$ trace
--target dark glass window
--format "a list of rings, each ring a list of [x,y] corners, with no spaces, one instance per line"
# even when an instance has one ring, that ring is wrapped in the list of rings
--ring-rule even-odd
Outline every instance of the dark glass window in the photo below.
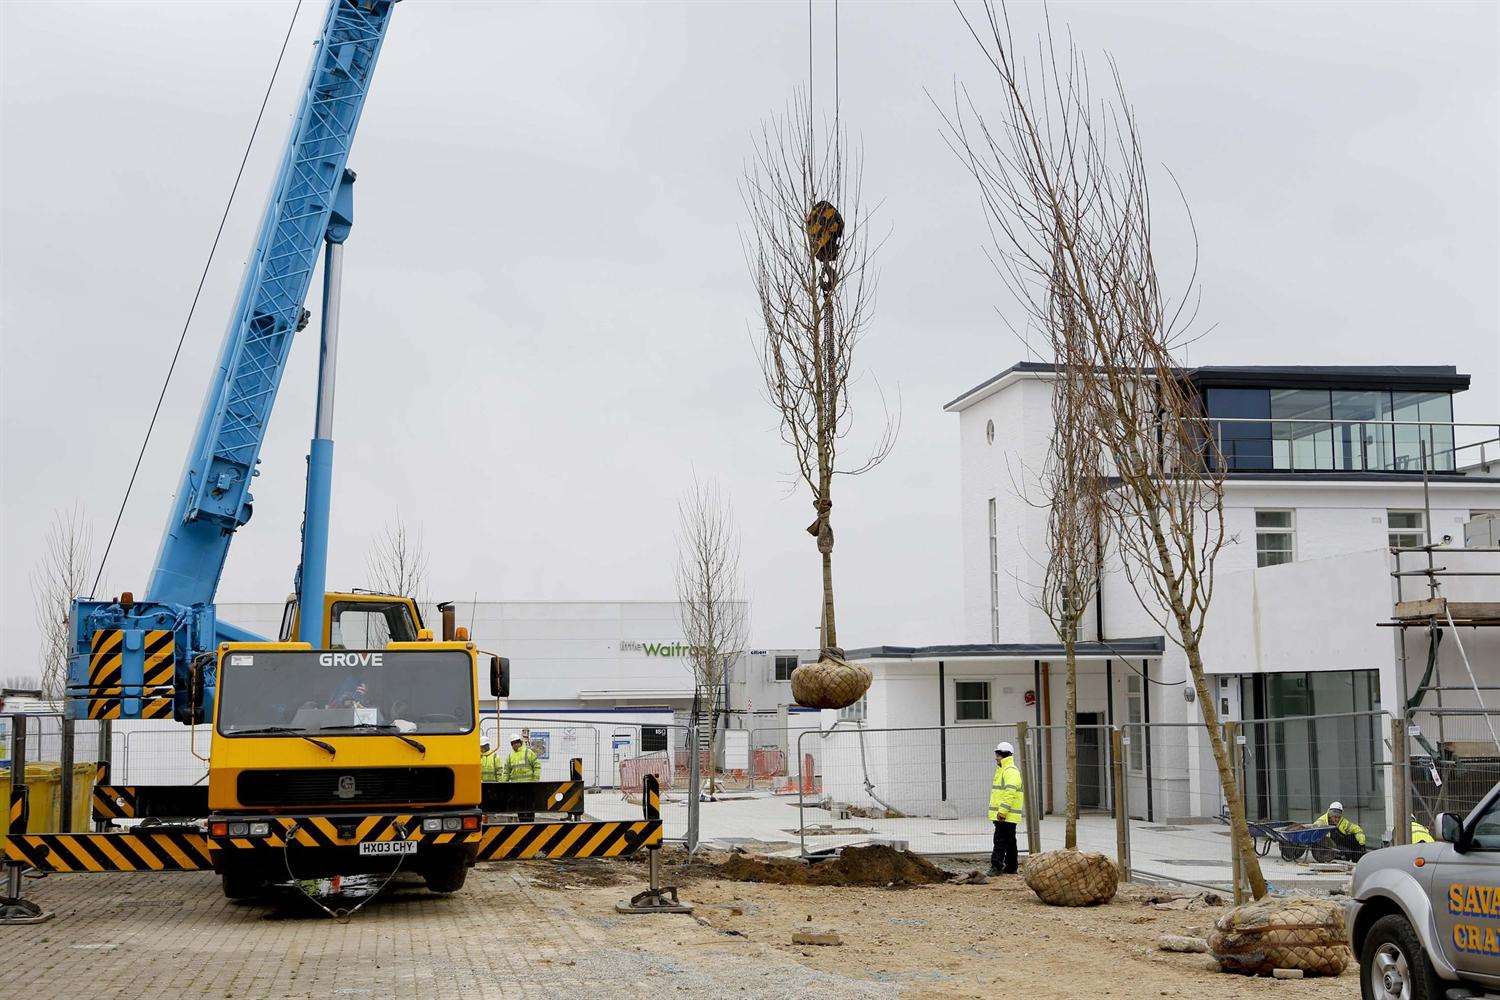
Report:
[[[790,681],[792,673],[798,665],[798,659],[796,655],[777,655],[774,661],[774,679],[779,682]]]
[[[1208,417],[1217,421],[1214,425],[1226,469],[1233,471],[1272,470],[1272,453],[1269,423],[1239,422],[1243,420],[1260,420],[1270,417],[1270,394],[1268,389],[1209,387],[1206,403]]]
[[[955,685],[955,721],[990,721],[990,683],[986,681],[957,681]]]

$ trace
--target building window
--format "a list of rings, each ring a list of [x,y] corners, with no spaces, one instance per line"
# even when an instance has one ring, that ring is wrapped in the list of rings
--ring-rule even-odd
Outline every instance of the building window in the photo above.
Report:
[[[1294,527],[1293,512],[1289,510],[1255,510],[1257,567],[1274,566],[1294,561]]]
[[[1126,735],[1130,740],[1127,757],[1130,770],[1135,773],[1144,771],[1144,745],[1146,736],[1144,725],[1143,681],[1139,675],[1133,672],[1126,676],[1126,712],[1127,726]]]
[[[999,642],[999,580],[997,522],[997,506],[995,497],[988,500],[988,528],[991,640],[994,644]]]
[[[774,679],[779,682],[790,682],[792,673],[798,665],[798,657],[794,655],[777,655],[774,659]]]
[[[839,710],[838,720],[843,721],[864,722],[867,717],[867,696],[862,696],[857,702]]]
[[[1426,544],[1425,525],[1425,513],[1421,510],[1387,510],[1388,542],[1390,548],[1420,548]]]
[[[987,721],[991,720],[990,695],[990,683],[986,681],[956,681],[955,686],[955,720],[959,722],[972,721]]]

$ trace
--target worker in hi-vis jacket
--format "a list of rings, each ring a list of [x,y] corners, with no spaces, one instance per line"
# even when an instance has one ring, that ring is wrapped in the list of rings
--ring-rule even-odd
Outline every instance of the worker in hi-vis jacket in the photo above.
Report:
[[[1015,828],[1023,820],[1024,802],[1023,782],[1021,772],[1014,759],[1014,750],[1010,742],[1002,741],[995,747],[996,767],[992,781],[988,812],[989,819],[995,825],[990,870],[990,875],[1015,874],[1018,870],[1018,851]]]

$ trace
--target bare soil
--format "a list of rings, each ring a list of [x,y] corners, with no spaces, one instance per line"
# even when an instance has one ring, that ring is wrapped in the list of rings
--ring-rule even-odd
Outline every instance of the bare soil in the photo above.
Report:
[[[768,883],[786,885],[855,886],[883,886],[902,887],[945,882],[951,875],[920,856],[881,845],[845,848],[837,858],[811,864],[796,860],[759,857],[746,854],[734,854],[719,867],[722,877],[731,881]]]
[[[741,882],[728,879],[726,868],[746,864],[731,855],[700,855],[685,871],[664,855],[664,881],[682,886],[682,899],[698,907],[692,917],[651,916],[611,919],[609,934],[619,946],[669,956],[676,962],[715,962],[717,957],[792,960],[815,972],[840,978],[851,996],[880,985],[905,998],[1024,996],[1145,998],[1174,997],[1216,1000],[1245,997],[1347,998],[1358,993],[1353,965],[1340,977],[1286,982],[1221,973],[1208,955],[1163,952],[1156,947],[1161,934],[1205,936],[1224,908],[1159,889],[1126,884],[1109,904],[1088,908],[1060,908],[1043,905],[1018,877],[991,878],[983,884],[923,884],[904,888]],[[511,870],[533,878],[530,868],[553,868],[561,899],[581,914],[598,912],[626,893],[619,887],[604,888],[583,879],[572,889],[556,866],[525,863]],[[807,927],[835,929],[842,938],[842,947],[793,946],[793,931]],[[634,880],[625,888],[632,892],[644,882],[644,864],[634,861],[618,866]],[[705,928],[718,932],[710,946],[702,941]]]

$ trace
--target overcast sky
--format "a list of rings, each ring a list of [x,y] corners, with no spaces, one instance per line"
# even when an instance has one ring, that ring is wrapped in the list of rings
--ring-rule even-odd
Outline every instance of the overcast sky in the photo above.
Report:
[[[434,599],[651,599],[671,596],[675,501],[693,475],[722,478],[737,507],[757,644],[806,645],[816,642],[818,571],[806,494],[786,489],[792,464],[761,393],[750,337],[756,312],[739,242],[744,215],[736,188],[756,125],[807,82],[806,4],[511,5],[407,0],[396,9],[350,163],[360,175],[345,268],[329,586],[362,585],[368,540],[398,513],[425,533]],[[1170,166],[1190,199],[1201,240],[1202,320],[1214,327],[1189,360],[1225,364],[1456,364],[1475,379],[1456,407],[1459,420],[1500,420],[1498,24],[1495,4],[1136,4],[1052,5],[1090,56],[1113,53],[1134,100],[1150,157]],[[102,549],[294,4],[290,3],[9,3],[0,4],[0,416],[4,673],[26,672],[37,644],[28,576],[51,510],[82,503]],[[840,637],[846,645],[960,640],[957,421],[941,404],[1023,356],[1000,316],[1020,314],[985,261],[975,190],[942,144],[928,97],[964,80],[985,102],[995,91],[951,5],[848,3],[840,11],[843,117],[866,151],[865,185],[891,234],[879,258],[880,298],[861,364],[903,398],[904,428],[889,462],[835,496]],[[109,564],[107,589],[143,592],[204,388],[321,20],[322,4],[306,3]],[[281,600],[295,569],[317,350],[315,326],[298,338],[263,455],[254,518],[231,548],[222,600]],[[825,111],[832,91],[832,6],[817,0],[816,90]],[[1018,32],[1035,34],[1041,8],[1016,5]],[[1181,246],[1161,248],[1169,277],[1182,274]]]

